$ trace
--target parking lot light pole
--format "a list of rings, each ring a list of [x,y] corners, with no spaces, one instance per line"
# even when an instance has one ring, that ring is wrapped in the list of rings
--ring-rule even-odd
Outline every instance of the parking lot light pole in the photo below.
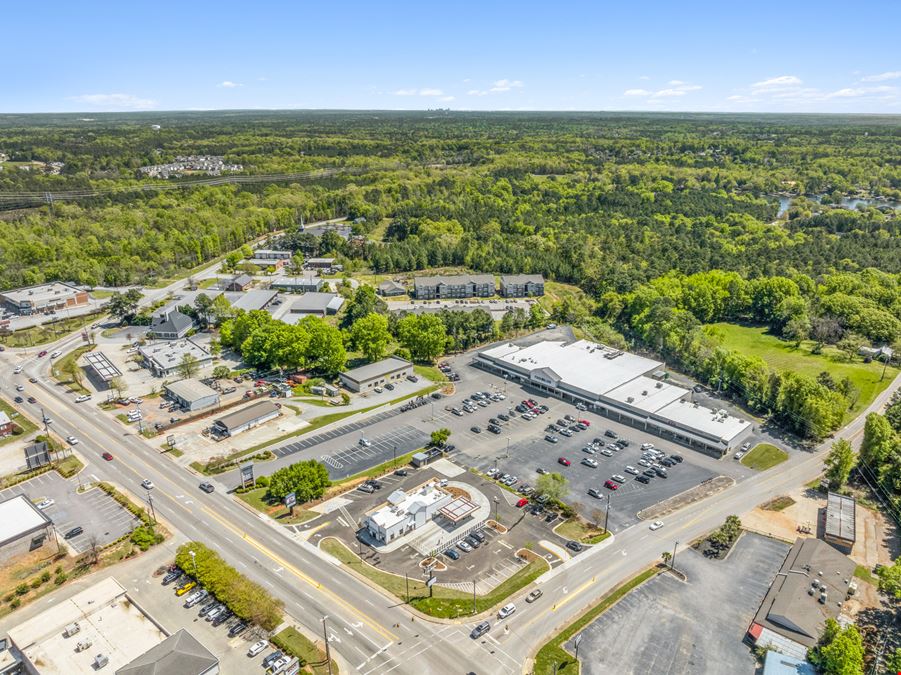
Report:
[[[152,495],[148,494],[148,499],[151,511],[151,515],[154,523],[157,523],[157,520],[155,516],[155,512],[152,500]]]
[[[495,506],[495,521],[498,522],[498,511],[499,499],[497,495],[496,494],[493,498]]]
[[[189,553],[191,557],[192,561],[193,568],[195,576],[195,578],[197,574],[196,561],[196,552],[193,550],[189,550]]]
[[[608,522],[610,502],[610,495],[608,492],[607,496],[605,509],[604,532],[606,535],[608,531]]]
[[[674,570],[674,566],[676,553],[676,549],[679,543],[677,540],[674,544],[673,554],[671,558],[670,566],[671,570]]]
[[[332,671],[330,653],[330,648],[326,624],[326,620],[328,617],[327,615],[322,617],[323,631],[325,644],[326,658],[328,671],[329,675],[332,675]]]
[[[396,452],[397,448],[396,444],[393,444],[393,468],[396,469]]]
[[[476,582],[477,581],[473,580],[473,614],[474,616],[477,612],[476,603]]]

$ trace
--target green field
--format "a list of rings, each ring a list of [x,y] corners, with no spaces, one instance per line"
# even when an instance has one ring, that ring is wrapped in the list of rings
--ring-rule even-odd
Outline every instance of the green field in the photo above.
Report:
[[[101,316],[103,312],[94,312],[94,313],[63,319],[53,322],[16,331],[8,335],[0,337],[0,343],[8,347],[15,348],[35,347],[50,342],[93,323]]]
[[[812,354],[813,341],[804,341],[797,349],[793,343],[769,334],[767,327],[754,327],[723,323],[711,324],[723,339],[723,346],[751,356],[760,356],[772,369],[789,370],[815,378],[821,371],[828,371],[836,381],[848,377],[861,394],[849,412],[847,419],[853,418],[869,405],[879,393],[885,389],[899,372],[897,368],[890,367],[886,369],[885,378],[881,379],[883,364],[874,362],[867,364],[858,356],[849,362],[846,354],[833,347],[826,346],[820,354]]]
[[[289,626],[273,636],[270,641],[285,652],[300,659],[302,665],[306,665],[307,669],[302,672],[311,672],[315,675],[330,673],[334,674],[338,673],[338,664],[332,659],[331,669],[325,662],[325,655],[322,650],[293,627]]]
[[[741,459],[741,463],[755,470],[762,471],[770,468],[787,460],[788,456],[786,452],[770,444],[763,443],[756,446]]]

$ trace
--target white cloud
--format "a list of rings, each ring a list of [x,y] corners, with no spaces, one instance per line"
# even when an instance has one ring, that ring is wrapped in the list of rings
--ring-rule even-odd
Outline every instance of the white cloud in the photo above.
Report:
[[[226,80],[217,85],[217,86],[221,88],[235,88],[243,86],[242,84],[227,80]]]
[[[752,85],[752,89],[773,89],[791,87],[796,87],[802,85],[802,80],[796,76],[790,75],[784,75],[757,82]]]
[[[393,95],[400,96],[412,96],[435,97],[440,97],[444,96],[444,92],[440,89],[436,88],[422,88],[420,89],[411,88],[407,89],[400,89],[395,91]]]
[[[882,94],[889,94],[896,91],[895,87],[882,85],[884,86],[868,87],[845,88],[826,94],[824,98],[851,98],[871,96]]]
[[[142,98],[129,94],[116,93],[112,94],[87,94],[70,97],[70,100],[88,104],[93,106],[107,108],[130,109],[137,110],[154,108],[157,104],[156,100]]]
[[[862,82],[877,82],[896,79],[901,79],[901,71],[891,71],[863,77]]]
[[[652,98],[677,97],[684,96],[686,92],[681,89],[668,88],[657,91],[652,94]]]
[[[496,92],[496,93],[509,91],[514,88],[521,88],[524,86],[522,81],[516,80],[501,79],[494,82],[493,85],[489,90],[491,92]]]
[[[467,95],[472,96],[483,96],[487,94],[489,92],[475,89],[470,89],[472,90],[467,91]]]
[[[671,86],[677,87],[685,84],[685,82],[680,80],[672,80],[667,83],[667,84]]]
[[[443,102],[449,102],[455,100],[455,97],[451,95],[446,95],[448,96],[443,96],[439,97],[439,100]]]
[[[645,89],[639,89],[630,89],[626,90],[623,94],[625,96],[649,96],[653,93]]]
[[[622,96],[637,97],[648,97],[649,102],[655,99],[666,98],[681,97],[690,92],[702,89],[700,85],[689,84],[680,80],[670,80],[670,87],[654,91],[641,88],[627,89]]]

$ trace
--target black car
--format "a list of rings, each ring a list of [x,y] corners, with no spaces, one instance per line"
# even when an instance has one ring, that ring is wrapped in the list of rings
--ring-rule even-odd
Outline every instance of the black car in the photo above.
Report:
[[[624,448],[629,446],[630,445],[630,441],[629,440],[620,438],[614,443],[617,445],[621,448]]]
[[[585,548],[581,543],[574,540],[571,540],[566,543],[566,547],[576,552],[580,552]]]
[[[666,467],[670,467],[675,466],[676,462],[668,458],[663,458],[665,459],[660,460],[660,464],[661,464]]]
[[[213,619],[211,623],[215,628],[221,625],[230,619],[234,616],[232,612],[228,610],[225,610]]]
[[[263,659],[262,664],[263,668],[267,668],[273,663],[279,659],[282,658],[283,654],[281,651],[277,650],[278,651],[273,652],[267,656]]]
[[[682,463],[684,458],[680,455],[676,454],[670,455],[670,459],[677,463]]]
[[[482,430],[481,427],[477,426],[473,426],[472,425],[471,430],[473,433],[481,433]]]
[[[228,635],[230,637],[235,637],[239,635],[245,631],[248,627],[248,623],[242,621],[237,623],[229,630]]]
[[[384,386],[384,388],[390,391],[392,391],[396,388],[395,387],[392,383],[386,383]]]
[[[439,392],[433,392],[430,397],[436,400],[440,400],[442,398],[442,394]]]
[[[455,549],[449,549],[444,552],[446,556],[452,560],[459,560],[461,556]]]
[[[547,514],[545,518],[545,522],[548,523],[552,522],[557,519],[557,514],[553,512],[551,512]]]
[[[16,396],[13,400],[17,403],[21,403],[25,400],[20,396]]]
[[[382,484],[379,481],[372,479],[369,480],[365,482],[376,490],[380,490],[382,488]]]
[[[644,484],[648,484],[650,482],[650,478],[644,475],[640,475],[635,477],[635,480]]]
[[[470,635],[471,639],[477,639],[482,636],[486,634],[490,629],[490,625],[488,621],[483,621],[474,627]]]
[[[183,573],[179,570],[174,570],[167,573],[164,577],[162,581],[162,585],[168,585],[181,577]]]
[[[396,469],[398,470],[394,471],[394,475],[401,477],[405,477],[408,476],[408,471],[405,469]]]
[[[656,475],[662,478],[666,478],[668,477],[667,473],[664,469],[658,468],[654,468],[654,473],[655,471]]]
[[[502,430],[499,426],[492,424],[487,425],[487,430],[492,433],[497,434],[501,434]]]
[[[550,424],[546,426],[545,430],[549,432],[555,433],[559,432],[559,428],[555,425],[554,424]]]
[[[502,413],[498,415],[499,419],[505,422],[508,422],[511,418],[507,415]]]
[[[471,546],[474,548],[479,548],[482,542],[472,536],[470,536],[466,538],[466,542]]]
[[[83,533],[83,527],[77,526],[65,533],[64,538],[67,539],[73,538]]]
[[[27,400],[28,402],[32,404],[36,403],[36,401],[35,397],[31,396],[29,396]]]
[[[618,434],[612,430],[608,429],[609,430],[606,430],[604,435],[609,438],[616,439],[618,438]]]
[[[486,536],[481,532],[473,532],[471,536],[471,537],[476,539],[483,544],[486,540]]]
[[[519,405],[515,406],[515,410],[520,413],[523,413],[527,410],[526,406],[525,406],[521,404],[517,404]]]
[[[204,482],[199,485],[199,488],[207,494],[214,492],[214,486],[208,482]]]

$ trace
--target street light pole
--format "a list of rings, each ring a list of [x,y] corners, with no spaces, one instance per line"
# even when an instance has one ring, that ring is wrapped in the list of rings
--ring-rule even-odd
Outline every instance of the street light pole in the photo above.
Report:
[[[332,675],[332,671],[330,653],[330,647],[328,637],[326,624],[326,620],[328,617],[327,615],[322,618],[323,632],[325,644],[326,658],[328,671],[329,675]]]
[[[193,550],[189,550],[189,553],[191,557],[195,576],[195,578],[197,574],[196,561],[196,552]]]
[[[472,612],[474,616],[477,612],[476,603],[476,583],[474,579],[473,581],[473,610]]]
[[[674,566],[676,554],[676,549],[679,543],[677,540],[674,544],[673,553],[671,559],[671,565],[670,563],[671,570],[674,570]]]
[[[396,469],[396,451],[397,447],[395,443],[393,446],[393,468]]]
[[[610,502],[610,495],[608,492],[606,503],[605,510],[604,531],[605,535],[608,531],[608,522]]]
[[[157,520],[155,516],[155,512],[152,500],[152,496],[148,493],[148,499],[151,511],[152,518],[154,523],[157,523]]]
[[[498,496],[495,495],[493,498],[495,506],[495,521],[498,522],[498,510],[499,500]]]

